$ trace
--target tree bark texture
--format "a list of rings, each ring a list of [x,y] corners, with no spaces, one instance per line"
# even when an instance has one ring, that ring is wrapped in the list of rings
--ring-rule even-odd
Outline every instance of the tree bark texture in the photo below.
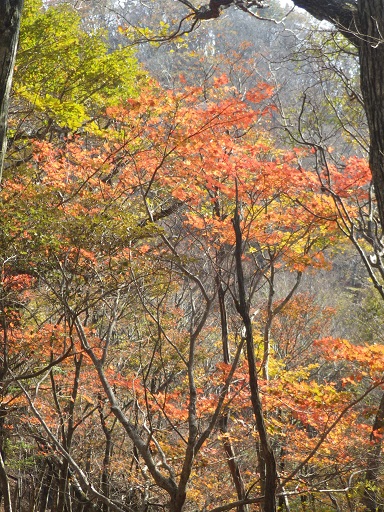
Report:
[[[382,227],[384,227],[384,2],[380,0],[358,0],[358,15],[359,47],[361,82],[361,87],[370,134],[370,142],[369,161],[373,179],[375,193]]]
[[[20,25],[20,18],[24,0],[1,0],[0,3],[0,182],[1,180],[7,144],[7,121],[9,100],[17,47]]]

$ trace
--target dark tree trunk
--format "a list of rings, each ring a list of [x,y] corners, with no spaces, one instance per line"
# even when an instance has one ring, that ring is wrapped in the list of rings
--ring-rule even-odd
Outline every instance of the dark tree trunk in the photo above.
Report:
[[[326,20],[333,24],[350,39],[354,42],[356,42],[355,18],[357,11],[357,7],[353,0],[329,0],[325,1],[313,0],[293,0],[293,3],[298,7],[303,9],[316,18],[320,20]]]
[[[358,0],[358,30],[361,35],[359,46],[361,86],[370,135],[370,147],[369,160],[382,228],[384,224],[384,39],[384,4],[382,0]]]
[[[54,474],[53,463],[47,457],[46,463],[46,467],[44,468],[44,472],[41,479],[42,480],[38,495],[38,499],[39,507],[35,509],[39,512],[45,512],[49,507],[48,505],[50,493],[52,488],[52,484],[54,479]]]
[[[219,419],[219,426],[220,430],[223,435],[222,440],[223,445],[227,458],[227,462],[236,491],[238,500],[240,501],[244,500],[246,496],[246,492],[241,472],[233,446],[229,436],[225,435],[228,433],[229,412],[224,410]],[[219,270],[216,282],[217,286],[221,323],[222,348],[223,352],[223,362],[228,365],[231,363],[230,356],[228,333],[228,322],[225,301],[225,292],[222,285],[221,271]],[[248,508],[246,505],[239,505],[236,512],[246,512]]]
[[[238,206],[236,205],[233,221],[236,241],[235,248],[235,253],[237,280],[238,296],[236,303],[237,310],[242,319],[244,327],[244,335],[246,346],[248,365],[251,400],[257,430],[259,437],[261,457],[263,465],[265,469],[265,477],[262,485],[264,492],[263,512],[276,512],[276,494],[278,479],[276,462],[273,450],[270,443],[264,419],[264,414],[260,395],[256,365],[256,360],[254,350],[254,342],[252,328],[252,324],[249,311],[249,304],[247,303],[243,270],[242,256],[243,254],[243,244]]]
[[[342,33],[355,44],[358,45],[359,37],[356,32],[357,0],[292,0],[295,5],[305,10],[314,17],[320,20],[325,20],[337,26],[338,30]],[[251,0],[240,2],[237,0],[210,0],[209,3],[204,5],[198,9],[194,9],[195,14],[198,19],[213,19],[219,17],[223,7],[227,7],[231,4],[236,4],[240,9],[243,2],[245,8]],[[253,4],[260,8],[267,7],[269,2],[265,0],[252,0]],[[185,0],[179,0],[185,4]]]
[[[110,496],[110,466],[112,453],[113,449],[113,445],[112,432],[113,428],[108,428],[106,420],[106,416],[104,415],[102,401],[100,394],[99,396],[99,415],[102,428],[105,438],[105,443],[103,465],[102,473],[101,478],[101,489],[104,495],[109,498]],[[108,505],[104,503],[99,505],[103,512],[108,512]]]
[[[2,497],[4,501],[4,512],[12,512],[12,507],[10,491],[8,476],[6,470],[4,463],[3,456],[0,452],[0,481]]]
[[[5,408],[1,406],[0,411],[0,504],[3,500],[4,512],[12,512],[12,504],[10,490],[9,480],[5,465],[5,460],[6,456],[5,451],[5,444],[7,436],[6,428],[5,423],[7,412]],[[4,375],[4,370],[2,370],[2,378]],[[3,325],[3,333],[4,331],[4,327]]]
[[[9,98],[17,47],[19,33],[21,12],[23,7],[24,0],[1,0],[0,3],[0,182],[1,180],[7,143],[7,122]]]

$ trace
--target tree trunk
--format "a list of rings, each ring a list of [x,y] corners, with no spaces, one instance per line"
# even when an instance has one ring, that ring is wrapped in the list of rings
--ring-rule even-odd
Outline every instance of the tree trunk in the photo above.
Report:
[[[224,410],[219,419],[219,426],[220,430],[223,435],[222,439],[223,447],[225,451],[227,459],[227,462],[236,491],[238,500],[240,501],[244,500],[246,496],[246,492],[241,472],[233,446],[229,436],[227,436],[228,431],[229,413]],[[230,365],[230,355],[228,333],[228,324],[226,307],[225,302],[225,292],[222,284],[221,271],[219,270],[216,280],[216,284],[218,292],[218,297],[220,313],[221,323],[222,349],[223,351],[223,363]],[[238,512],[247,512],[247,505],[240,505],[237,509]],[[220,263],[221,257],[219,257],[219,269],[220,267]]]
[[[370,134],[370,147],[369,160],[381,224],[384,227],[384,39],[384,4],[382,0],[358,0],[358,29],[361,35],[359,47],[361,82],[361,87]]]
[[[1,181],[7,142],[7,121],[9,100],[18,40],[20,24],[20,19],[24,0],[1,0],[0,3],[0,181]]]
[[[52,488],[52,483],[54,479],[53,463],[47,457],[45,464],[46,466],[43,473],[41,480],[41,485],[39,489],[38,498],[38,502],[39,506],[35,510],[39,512],[45,512],[49,508],[48,504],[49,500],[49,496]]]
[[[59,471],[58,484],[57,512],[68,512],[66,505],[67,501],[68,489],[69,467],[68,460],[64,459],[61,466]]]
[[[3,499],[4,507],[4,512],[12,512],[12,504],[10,490],[9,479],[6,471],[5,462],[5,443],[7,435],[6,433],[5,422],[7,412],[5,408],[1,406],[0,411],[0,504]],[[2,370],[2,377],[4,374]]]
[[[4,512],[12,512],[12,507],[10,490],[8,477],[7,475],[2,453],[0,453],[0,481],[2,496],[4,500]]]
[[[236,308],[243,321],[247,354],[251,400],[255,420],[260,442],[261,455],[264,462],[265,472],[263,512],[276,512],[276,492],[278,480],[277,470],[275,457],[271,446],[265,424],[263,411],[259,389],[254,348],[254,342],[252,330],[252,324],[249,312],[249,304],[247,304],[243,271],[242,259],[243,251],[243,245],[238,205],[236,205],[233,222],[236,240],[235,253],[237,278],[238,298],[236,302]]]
[[[101,488],[103,495],[109,498],[110,496],[110,466],[112,453],[113,449],[112,428],[108,428],[106,420],[106,417],[103,412],[103,409],[101,397],[99,394],[99,415],[102,428],[105,438],[105,443],[103,464],[102,468],[101,483]],[[104,503],[99,505],[103,512],[108,512],[108,505]]]

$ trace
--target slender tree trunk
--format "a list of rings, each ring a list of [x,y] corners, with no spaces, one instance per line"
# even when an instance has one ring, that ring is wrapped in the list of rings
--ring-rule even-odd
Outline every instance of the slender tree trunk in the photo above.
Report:
[[[71,452],[72,442],[75,429],[74,414],[76,401],[79,388],[80,375],[82,366],[83,356],[81,353],[80,356],[74,358],[75,372],[73,385],[71,394],[71,398],[65,412],[68,418],[66,428],[62,424],[62,442],[65,449],[69,454]],[[70,496],[68,490],[69,471],[70,467],[68,460],[65,457],[59,472],[57,512],[69,511],[68,501]],[[53,374],[52,374],[53,389],[55,389]],[[60,406],[58,400],[56,400],[58,411]],[[60,412],[61,421],[63,421],[63,414]]]
[[[236,240],[235,253],[237,277],[238,295],[238,299],[236,302],[236,307],[244,325],[247,354],[251,400],[260,442],[261,453],[264,460],[265,468],[265,483],[264,487],[265,491],[263,509],[264,512],[276,512],[276,492],[278,479],[275,456],[271,447],[266,429],[258,383],[252,326],[249,310],[249,304],[247,304],[243,271],[242,254],[243,256],[243,245],[238,204],[236,207],[233,222]]]
[[[266,490],[266,467],[264,455],[261,444],[258,440],[256,443],[256,448],[257,458],[258,462],[257,467],[258,472],[260,481],[260,493],[265,496]]]
[[[3,406],[0,409],[0,504],[3,499],[4,507],[4,512],[12,512],[12,504],[10,491],[9,480],[6,470],[5,463],[5,444],[6,436],[5,421],[7,412]],[[6,362],[7,351],[6,342],[4,342],[4,367],[8,366]],[[3,322],[3,331],[4,337],[6,340],[6,328]],[[1,381],[4,376],[5,369],[2,369],[1,374]]]
[[[228,412],[223,411],[219,421],[219,427],[222,434],[224,434],[222,438],[223,447],[226,454],[228,467],[236,490],[237,496],[239,501],[244,500],[246,493],[244,484],[240,468],[238,464],[235,452],[231,442],[230,438],[226,436],[228,429],[229,416]],[[228,335],[228,331],[227,314],[225,302],[225,292],[222,285],[221,276],[219,271],[216,284],[217,285],[221,324],[223,359],[224,363],[230,364],[230,355]],[[240,505],[237,510],[240,512],[247,512],[247,505]]]
[[[110,467],[112,451],[113,447],[112,434],[112,428],[108,428],[106,420],[106,416],[104,415],[101,397],[99,394],[99,415],[102,428],[105,438],[105,446],[104,451],[103,466],[101,478],[101,489],[104,495],[109,498],[110,496]],[[100,507],[103,512],[108,512],[108,508],[107,504],[100,504]]]
[[[67,502],[68,490],[69,464],[67,460],[64,459],[59,471],[58,484],[57,512],[68,512],[66,505]]]
[[[0,181],[1,181],[7,142],[7,121],[9,100],[18,41],[20,24],[20,19],[24,0],[1,0],[0,3]]]
[[[269,381],[269,370],[270,346],[271,342],[270,338],[271,334],[271,329],[274,315],[273,308],[273,300],[275,292],[274,283],[274,279],[275,269],[273,263],[270,268],[269,286],[267,306],[267,318],[266,318],[263,336],[263,350],[262,373],[263,379]]]
[[[45,512],[49,508],[48,506],[50,491],[52,488],[52,483],[54,479],[53,470],[53,465],[48,457],[46,464],[46,467],[42,476],[41,481],[42,482],[39,491],[38,498],[38,502],[39,506],[37,510],[40,512]]]
[[[12,506],[10,490],[9,484],[9,480],[7,475],[2,453],[0,453],[0,480],[2,496],[4,500],[4,512],[12,512]]]

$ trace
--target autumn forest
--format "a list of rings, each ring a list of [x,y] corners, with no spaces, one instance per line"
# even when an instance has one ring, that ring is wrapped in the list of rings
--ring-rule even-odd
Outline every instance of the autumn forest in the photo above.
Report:
[[[1,184],[0,275],[0,498],[3,512],[227,512],[376,512],[384,510],[384,468],[382,457],[384,426],[384,247],[368,156],[368,131],[358,73],[358,51],[341,33],[287,4],[271,1],[269,8],[224,8],[218,20],[200,21],[184,31],[183,2],[144,2],[25,0],[8,117],[8,145]]]

